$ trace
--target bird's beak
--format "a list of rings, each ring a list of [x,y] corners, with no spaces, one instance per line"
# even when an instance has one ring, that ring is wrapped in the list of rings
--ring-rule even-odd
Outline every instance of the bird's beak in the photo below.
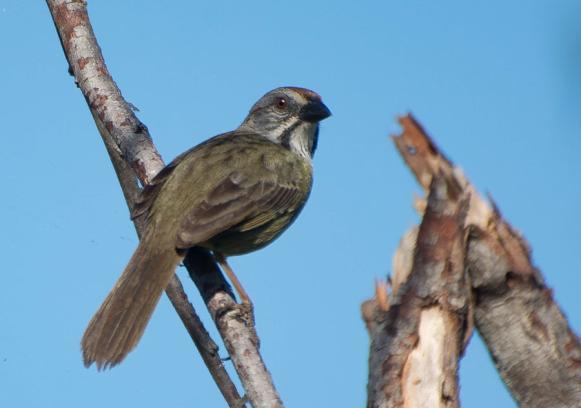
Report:
[[[304,121],[313,123],[318,122],[330,116],[331,116],[331,112],[323,102],[314,100],[316,101],[311,101],[300,110],[299,115],[300,119],[304,120]]]

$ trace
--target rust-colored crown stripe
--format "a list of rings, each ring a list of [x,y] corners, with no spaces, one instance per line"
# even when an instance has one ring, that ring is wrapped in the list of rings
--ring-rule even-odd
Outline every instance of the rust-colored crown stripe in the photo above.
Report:
[[[306,99],[310,101],[321,101],[321,98],[319,94],[310,90],[305,88],[295,87],[290,87],[286,88],[294,91],[301,95]]]

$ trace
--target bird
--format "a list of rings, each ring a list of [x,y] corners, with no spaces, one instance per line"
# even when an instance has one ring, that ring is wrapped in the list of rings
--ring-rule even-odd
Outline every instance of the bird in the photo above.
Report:
[[[309,197],[312,185],[313,169],[312,159],[317,146],[320,122],[332,114],[317,93],[306,88],[294,87],[279,87],[265,94],[253,105],[245,119],[235,130],[210,138],[178,156],[158,173],[143,189],[139,200],[132,212],[132,218],[145,217],[146,227],[138,246],[115,285],[88,324],[81,342],[84,365],[89,368],[94,362],[99,370],[117,365],[133,350],[142,336],[161,295],[168,284],[176,268],[181,263],[189,248],[201,247],[211,251],[238,291],[242,302],[249,302],[249,298],[225,258],[259,250],[278,238],[296,219]]]

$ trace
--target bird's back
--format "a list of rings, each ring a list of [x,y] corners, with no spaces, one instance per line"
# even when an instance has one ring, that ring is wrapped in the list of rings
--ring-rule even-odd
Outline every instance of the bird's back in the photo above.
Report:
[[[163,230],[172,229],[176,248],[186,248],[200,246],[229,255],[243,254],[261,248],[274,240],[292,223],[302,208],[310,192],[312,181],[312,169],[310,161],[299,156],[284,147],[256,134],[250,133],[231,132],[208,140],[180,156],[166,167],[144,192],[142,202],[136,212],[147,213],[152,228]]]

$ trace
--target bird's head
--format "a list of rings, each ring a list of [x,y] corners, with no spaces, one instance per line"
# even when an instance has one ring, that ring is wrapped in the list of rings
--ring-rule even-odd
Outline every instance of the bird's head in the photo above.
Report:
[[[282,87],[270,91],[257,101],[240,127],[239,130],[251,131],[285,147],[306,158],[311,158],[316,148],[320,121],[330,116],[331,112],[322,101],[318,94],[308,89],[295,87]]]

